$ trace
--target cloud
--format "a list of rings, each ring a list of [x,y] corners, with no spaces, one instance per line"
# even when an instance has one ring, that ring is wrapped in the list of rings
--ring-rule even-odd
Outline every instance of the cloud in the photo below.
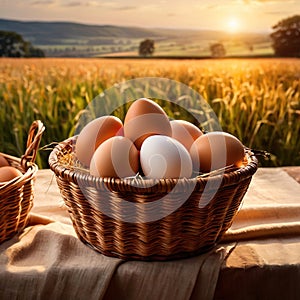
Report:
[[[270,3],[268,4],[277,3],[281,3],[284,1],[280,0],[243,0],[244,4],[257,4]],[[295,0],[286,0],[285,3],[295,3]]]
[[[119,6],[121,7],[116,7],[113,9],[118,10],[124,11],[133,10],[137,9],[137,7],[135,6]]]
[[[210,4],[206,6],[205,5],[205,9],[211,10],[209,9],[215,9],[219,7],[219,5],[217,4]]]
[[[32,1],[31,4],[32,5],[52,5],[56,3],[56,0],[34,0],[36,1]]]
[[[64,6],[71,7],[76,7],[84,5],[82,2],[78,1],[74,1],[66,3],[65,2]]]
[[[271,15],[284,15],[292,13],[289,11],[268,11],[270,12],[265,12],[266,14]]]
[[[96,6],[100,6],[99,2],[95,1],[78,1],[74,0],[64,1],[60,0],[60,1],[59,5],[65,7],[79,7]]]
[[[221,10],[225,8],[232,8],[232,6],[238,4],[243,4],[244,6],[244,1],[247,1],[245,0],[232,0],[228,1],[221,1],[223,2],[218,1],[214,3],[210,2],[211,3],[199,3],[195,4],[195,8],[196,8],[199,10]]]
[[[102,2],[99,3],[99,1],[71,1],[64,3],[63,7],[64,6],[73,7],[77,6],[94,7],[107,8],[105,9],[117,10],[126,11],[136,9],[136,6],[124,5],[120,5],[117,3],[112,1]]]
[[[121,5],[117,2],[111,1],[100,1],[102,2],[92,0],[90,1],[80,1],[72,0],[74,1],[56,0],[34,0],[30,3],[33,5],[44,5],[57,4],[58,6],[65,7],[100,7],[109,9],[114,10],[120,10],[122,11],[136,9],[136,7],[134,6],[125,5]]]
[[[91,7],[100,8],[113,11],[131,11],[139,9],[146,9],[153,6],[153,7],[157,8],[157,5],[150,4],[148,5],[139,6],[129,5],[124,5],[124,1],[122,4],[120,0],[112,1],[99,1],[91,0],[85,1],[73,0],[33,0],[32,4],[45,4],[56,3],[58,7],[59,6],[64,7]]]

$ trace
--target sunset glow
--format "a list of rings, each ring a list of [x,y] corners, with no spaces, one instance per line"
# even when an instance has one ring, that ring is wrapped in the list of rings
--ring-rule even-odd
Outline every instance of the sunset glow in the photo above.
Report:
[[[238,31],[239,31],[240,27],[239,21],[237,19],[233,18],[231,19],[230,19],[227,25],[228,31],[234,33]]]
[[[300,10],[300,2],[296,0],[281,1],[277,0],[255,0],[251,1],[245,0],[205,0],[201,1],[189,0],[183,1],[175,0],[171,3],[165,0],[150,1],[146,0],[128,0],[125,4],[124,0],[102,1],[44,0],[33,0],[25,1],[17,0],[13,1],[5,0],[0,0],[0,18],[17,20],[56,21],[68,21],[87,24],[129,26],[152,28],[168,28],[199,29],[224,30],[228,32],[241,32],[245,31],[252,32],[265,31],[270,31],[273,25],[282,19],[290,16]]]

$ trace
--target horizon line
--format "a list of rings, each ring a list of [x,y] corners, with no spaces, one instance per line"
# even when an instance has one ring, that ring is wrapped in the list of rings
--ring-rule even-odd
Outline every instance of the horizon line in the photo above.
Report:
[[[107,24],[103,24],[87,23],[75,21],[67,20],[49,20],[27,19],[13,19],[0,17],[0,20],[11,21],[11,22],[34,23],[63,23],[67,24],[69,23],[86,26],[110,26],[115,27],[132,28],[136,28],[154,30],[172,30],[177,31],[175,30],[198,31],[208,31],[221,32],[226,33],[232,35],[236,35],[244,33],[252,34],[268,34],[271,32],[271,28],[268,30],[244,30],[236,32],[233,33],[225,30],[219,29],[214,29],[202,27],[203,28],[177,27],[179,28],[169,27],[154,27],[131,25],[127,25]]]

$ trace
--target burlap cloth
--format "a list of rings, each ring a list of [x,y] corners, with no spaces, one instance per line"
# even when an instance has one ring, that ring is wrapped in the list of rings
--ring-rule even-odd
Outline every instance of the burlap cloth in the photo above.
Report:
[[[166,262],[146,262],[134,261],[126,262],[122,260],[101,255],[79,241],[75,233],[67,212],[63,204],[54,178],[50,170],[42,170],[38,172],[35,188],[35,205],[32,211],[28,227],[20,234],[0,245],[0,299],[179,299],[284,299],[299,299],[300,265],[300,185],[281,168],[262,168],[255,174],[245,198],[241,209],[235,218],[232,226],[225,236],[223,242],[210,252],[191,258]]]

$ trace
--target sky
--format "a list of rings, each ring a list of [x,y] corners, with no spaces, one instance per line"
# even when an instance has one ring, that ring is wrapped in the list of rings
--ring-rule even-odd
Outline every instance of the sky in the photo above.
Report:
[[[177,0],[170,1],[162,0],[128,0],[124,1],[120,0],[105,1],[87,0],[89,1],[67,0],[0,0],[0,18],[17,20],[54,21],[69,21],[88,24],[105,25],[113,25],[130,26],[152,28],[170,28],[224,30],[232,33],[245,31],[252,32],[270,32],[272,29],[272,25],[283,19],[300,13],[300,0],[288,0],[284,1],[274,0]]]

